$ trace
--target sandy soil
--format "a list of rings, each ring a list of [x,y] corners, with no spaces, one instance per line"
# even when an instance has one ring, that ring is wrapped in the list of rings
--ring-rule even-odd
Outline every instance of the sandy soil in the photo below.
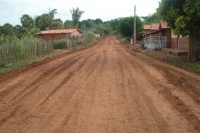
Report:
[[[61,56],[50,61],[33,66],[21,72],[14,72],[11,79],[6,78],[7,75],[2,76],[0,81],[0,132],[5,133],[200,133],[200,106],[198,97],[190,88],[199,89],[200,78],[199,76],[169,65],[137,52],[132,51],[122,44],[114,37],[105,37],[92,47]]]

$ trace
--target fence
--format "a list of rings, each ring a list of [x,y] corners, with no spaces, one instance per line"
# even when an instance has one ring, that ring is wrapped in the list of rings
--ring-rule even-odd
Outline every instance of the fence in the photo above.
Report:
[[[42,55],[50,53],[53,49],[52,42],[34,42],[29,43],[15,42],[11,42],[13,43],[5,44],[1,44],[0,47],[0,66],[3,66],[12,62],[19,61],[19,60],[28,59],[28,58]]]
[[[148,37],[144,37],[143,41],[143,45],[144,49],[152,51],[151,50],[161,49],[162,48],[166,48],[167,44],[167,38],[164,36],[152,36]]]

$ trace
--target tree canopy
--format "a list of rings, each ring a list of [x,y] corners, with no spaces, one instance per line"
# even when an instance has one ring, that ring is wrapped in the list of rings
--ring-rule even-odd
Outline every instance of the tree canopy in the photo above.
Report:
[[[188,35],[190,36],[189,55],[189,60],[191,61],[200,59],[200,24],[199,26],[200,20],[200,1],[198,0],[161,0],[158,10],[158,11],[162,17],[162,19],[166,21],[171,28],[173,29],[176,34],[181,35]]]
[[[119,28],[118,26],[119,30],[119,33],[120,31],[121,35],[126,36],[131,36],[133,35],[133,31],[134,27],[133,29],[134,25],[133,27],[134,23],[134,17],[124,17],[126,18],[121,18],[119,22]],[[141,21],[139,17],[136,17],[136,32],[138,33],[142,31],[143,27],[142,21]]]
[[[26,30],[30,29],[34,27],[34,19],[30,16],[28,14],[24,14],[21,18],[21,23],[24,30]]]
[[[158,23],[162,22],[161,21],[161,18],[158,12],[156,12],[152,14],[145,17],[141,17],[144,19],[144,24]]]
[[[79,21],[81,17],[84,12],[85,11],[81,11],[78,7],[76,8],[74,8],[70,10],[72,17],[73,24],[74,28],[77,28],[78,30],[79,22]]]

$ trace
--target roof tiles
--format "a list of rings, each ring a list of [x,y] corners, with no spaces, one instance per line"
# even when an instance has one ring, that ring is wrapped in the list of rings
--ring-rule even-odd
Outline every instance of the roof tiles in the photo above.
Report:
[[[167,23],[166,22],[162,22],[160,23],[153,23],[149,25],[144,25],[143,29],[144,27],[144,30],[152,30],[156,31],[162,29],[168,29],[169,28]]]
[[[35,34],[60,34],[67,33],[71,33],[75,31],[77,31],[77,29],[61,29],[57,30],[50,30],[42,31],[38,33]]]

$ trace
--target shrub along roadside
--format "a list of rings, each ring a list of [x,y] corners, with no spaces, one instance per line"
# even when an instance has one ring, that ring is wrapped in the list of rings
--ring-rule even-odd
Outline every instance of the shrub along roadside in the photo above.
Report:
[[[53,41],[53,48],[55,49],[59,49],[68,48],[68,44],[70,40],[62,39],[63,40],[59,40]]]
[[[200,62],[195,62],[191,63],[189,62],[185,63],[187,62],[183,62],[181,63],[177,63],[177,67],[178,66],[190,71],[199,73],[200,75]]]
[[[21,52],[22,51],[18,52],[23,55],[23,57],[27,57],[26,58],[22,58],[14,60],[12,60],[12,58],[8,61],[4,63],[1,62],[1,54],[0,57],[0,74],[9,72],[10,71],[19,68],[24,67],[34,62],[45,59],[45,58],[61,54],[68,52],[74,49],[79,49],[88,47],[92,45],[96,40],[95,38],[88,40],[87,38],[82,42],[73,42],[69,40],[60,40],[54,41],[53,46],[51,43],[51,51],[47,53],[45,53],[45,50],[43,50],[44,54],[38,54],[35,57],[34,46],[31,52],[32,54],[33,52],[32,56],[26,56],[22,54],[27,53],[23,51]],[[25,46],[23,45],[28,46],[29,43],[27,43],[29,39],[32,43],[31,39],[30,38],[28,39],[28,37],[24,43],[17,43],[15,44],[19,44],[20,47],[19,48],[20,50]],[[33,38],[40,42],[37,43],[38,45],[41,44],[41,40],[37,40],[37,38]],[[17,51],[17,49],[16,47],[11,50],[13,51]],[[12,57],[14,55],[7,53],[10,56],[8,57]],[[7,45],[12,44],[14,43],[7,43]],[[18,40],[19,42],[23,42],[22,40]],[[0,45],[0,49],[1,51],[1,46],[3,45]],[[62,49],[63,49],[64,47],[64,50],[59,50]],[[27,48],[23,49],[26,50]],[[16,53],[18,53],[17,52],[13,52]],[[54,48],[55,50],[52,49]],[[43,49],[43,46],[42,47]]]

